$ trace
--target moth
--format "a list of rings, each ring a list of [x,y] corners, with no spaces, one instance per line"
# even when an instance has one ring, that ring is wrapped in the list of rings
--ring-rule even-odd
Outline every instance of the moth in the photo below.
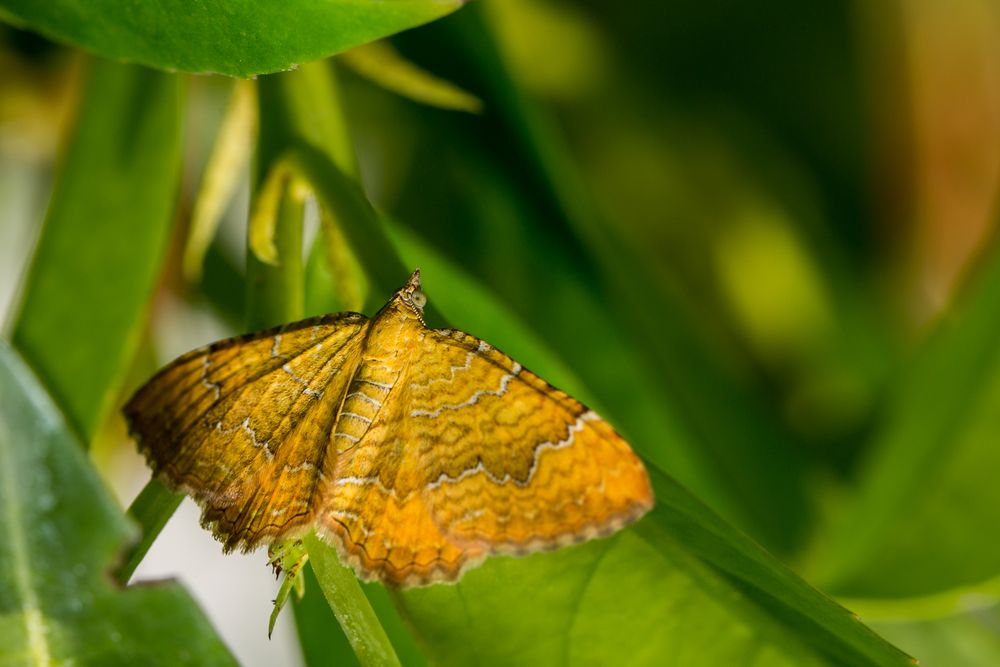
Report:
[[[620,435],[600,416],[489,344],[461,331],[427,328],[422,315],[426,300],[417,270],[372,319],[356,312],[328,315],[222,341],[188,352],[160,371],[123,407],[130,431],[156,477],[171,489],[189,494],[202,507],[202,522],[228,550],[249,550],[316,531],[362,579],[403,587],[453,581],[491,554],[521,555],[603,537],[639,519],[654,505],[653,493],[644,465]]]

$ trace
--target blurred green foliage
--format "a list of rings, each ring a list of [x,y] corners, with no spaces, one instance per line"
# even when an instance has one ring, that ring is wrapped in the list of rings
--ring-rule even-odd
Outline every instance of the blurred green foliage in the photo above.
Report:
[[[496,345],[604,414],[649,462],[659,505],[642,523],[611,539],[524,559],[493,559],[455,586],[394,593],[339,577],[328,547],[310,545],[319,574],[294,612],[306,663],[372,661],[378,651],[393,651],[403,664],[907,664],[908,658],[808,584],[827,590],[924,665],[991,665],[1000,660],[997,462],[1000,251],[993,240],[1000,179],[1000,10],[984,0],[962,0],[945,13],[927,3],[736,3],[679,1],[632,6],[596,0],[485,0],[374,49],[257,79],[253,162],[249,170],[250,212],[231,206],[193,284],[180,272],[181,251],[231,83],[87,59],[22,32],[5,29],[0,50],[0,203],[7,174],[49,163],[62,117],[71,116],[46,219],[37,239],[10,323],[11,339],[85,444],[116,418],[115,404],[148,372],[136,350],[162,322],[157,292],[211,305],[234,333],[329,310],[376,308],[416,265],[430,297],[429,325],[460,327]],[[176,70],[264,74],[430,20],[458,6],[430,0],[326,3],[325,9],[220,12],[207,2],[196,13],[114,15],[101,2],[76,15],[0,0],[0,16],[105,56]],[[145,533],[119,576],[125,580],[177,503],[151,484],[131,510]],[[376,619],[381,628],[359,631],[350,619]],[[0,390],[17,393],[24,381],[4,377]],[[279,197],[259,208],[271,182]],[[301,221],[319,219],[317,236]],[[42,215],[19,213],[33,227]]]

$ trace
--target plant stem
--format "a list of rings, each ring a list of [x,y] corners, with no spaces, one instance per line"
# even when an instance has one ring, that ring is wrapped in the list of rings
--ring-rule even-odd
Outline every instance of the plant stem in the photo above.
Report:
[[[321,589],[361,664],[365,666],[400,665],[399,660],[390,641],[362,589],[353,571],[340,563],[335,550],[313,534],[309,534],[304,540],[314,572],[320,584]]]

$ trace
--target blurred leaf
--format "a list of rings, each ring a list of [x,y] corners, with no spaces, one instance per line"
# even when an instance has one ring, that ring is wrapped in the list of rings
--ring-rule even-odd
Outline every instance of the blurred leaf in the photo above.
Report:
[[[298,139],[297,132],[322,132],[321,128],[310,127],[294,93],[301,88],[294,84],[315,72],[325,73],[324,65],[317,63],[288,74],[263,77],[258,81],[259,134],[252,178],[252,194],[246,259],[247,295],[246,329],[255,330],[299,320],[304,316],[303,240],[304,190],[298,186],[298,180],[281,158],[282,152],[289,143]],[[319,104],[314,114],[330,113]]]
[[[899,666],[912,664],[910,659],[862,625],[853,615],[807,585],[744,536],[730,527],[673,481],[653,469],[658,506],[636,526],[612,538],[525,559],[493,558],[452,587],[439,586],[400,592],[400,602],[431,651],[432,662],[448,665],[473,664],[483,665],[572,663],[645,665],[804,664]]]
[[[269,129],[262,133],[258,154],[258,171],[270,166],[286,167],[312,189],[325,215],[331,216],[351,248],[352,253],[364,268],[371,287],[369,308],[376,309],[409,275],[380,226],[378,217],[358,184],[352,177],[356,170],[353,148],[343,120],[340,116],[340,95],[335,84],[333,71],[324,63],[313,63],[290,73],[262,78],[260,82],[261,126]],[[265,175],[258,172],[257,181],[262,181]]]
[[[277,77],[267,77],[261,81],[263,94],[270,99],[266,103],[272,127],[262,137],[261,155],[278,171],[295,167],[282,153],[297,146],[307,146],[334,164],[337,169],[348,175],[356,175],[357,167],[352,140],[341,114],[341,98],[336,81],[336,70],[327,63],[314,63]],[[356,261],[344,238],[334,212],[328,204],[320,207],[323,242],[315,244],[311,252],[307,269],[307,282],[326,277],[339,281],[334,287],[336,293],[351,302],[346,309],[360,310],[365,288],[363,277],[356,270]],[[292,175],[310,189],[317,187],[293,170]],[[314,290],[307,295],[307,300],[316,301],[318,293]],[[309,313],[321,312],[309,307]]]
[[[0,0],[0,18],[50,37],[89,49],[107,58],[130,61],[173,71],[223,74],[246,77],[288,69],[427,22],[460,8],[463,0],[327,0],[323,2],[295,0],[274,4],[242,0],[205,0],[195,3],[179,0],[133,3],[125,11],[117,0],[96,0],[83,4],[69,0],[51,0],[40,3],[33,0]]]
[[[366,310],[373,312],[404,282],[408,273],[381,226],[378,216],[358,184],[342,171],[338,166],[324,151],[308,145],[301,145],[283,156],[293,172],[307,181],[314,192],[320,205],[337,220],[340,229],[356,254],[357,259],[364,268],[371,286],[370,301],[366,306]]]
[[[169,236],[177,191],[180,161],[180,83],[178,77],[145,69],[93,60],[73,136],[61,166],[44,227],[26,281],[23,306],[13,336],[14,343],[44,381],[78,433],[88,440],[107,416],[135,350]]]
[[[982,582],[1000,574],[1000,541],[995,538],[1000,519],[1000,489],[995,478],[1000,466],[1000,449],[995,445],[1000,423],[1000,245],[984,256],[982,264],[963,297],[941,321],[903,374],[896,381],[881,428],[859,484],[858,498],[820,551],[823,578],[836,593],[858,597],[907,596],[924,595]]]
[[[442,315],[445,322],[428,322],[429,326],[460,321],[462,330],[477,335],[488,335],[490,343],[510,354],[526,367],[537,373],[555,386],[565,389],[591,407],[600,408],[589,389],[569,367],[535,333],[529,323],[524,322],[489,289],[451,260],[407,228],[390,219],[387,228],[406,265],[421,269],[423,290],[428,298],[428,306],[433,305]]]
[[[804,353],[799,347],[817,346],[816,340],[832,329],[832,315],[824,290],[825,285],[794,233],[778,213],[759,207],[764,210],[745,210],[743,219],[734,222],[724,234],[720,234],[715,245],[715,259],[721,290],[750,342],[760,356],[776,362],[786,361]]]
[[[259,152],[268,162],[276,161],[282,153],[292,147],[306,145],[321,151],[347,174],[356,174],[356,160],[351,136],[342,116],[342,96],[337,84],[336,69],[330,62],[317,62],[302,66],[295,71],[261,78],[260,83],[261,109],[268,114],[268,127],[260,138]]]
[[[213,144],[193,207],[188,235],[183,252],[182,267],[186,281],[197,284],[201,279],[204,259],[228,203],[233,196],[248,162],[257,120],[255,84],[248,81],[238,81],[233,86],[223,121]]]
[[[588,15],[586,10],[575,3],[555,2],[532,0],[507,0],[502,3],[489,3],[483,6],[496,32],[499,45],[519,80],[535,94],[567,101],[577,101],[586,94],[595,92],[608,77],[618,75],[613,71],[609,50],[601,31]]]
[[[328,302],[326,308],[319,308],[319,303],[314,302],[312,310],[307,305],[307,312],[361,311],[368,297],[368,289],[366,277],[340,228],[331,214],[325,210],[320,211],[321,235],[312,252],[307,269],[307,299],[310,293],[310,284],[316,288],[311,291],[314,296],[319,297],[321,293],[330,296],[339,305],[333,306]]]
[[[237,664],[187,593],[175,583],[161,583],[117,590],[105,575],[120,547],[133,533],[86,459],[78,442],[41,386],[12,349],[0,341],[0,533],[5,537],[0,543],[0,663],[7,665],[77,664],[86,665],[133,664],[156,665],[233,665]]]
[[[297,215],[288,216],[289,224],[297,225],[301,229],[304,212],[304,198],[298,183],[294,181],[287,166],[276,164],[258,185],[248,225],[248,249],[256,260],[272,267],[280,267],[279,254],[276,241],[279,221],[283,216],[282,208],[295,202]],[[285,259],[296,263],[294,259],[285,255]]]
[[[628,96],[644,105],[647,113],[663,113],[666,108],[694,110],[699,115],[721,111],[726,115],[713,123],[710,130],[732,146],[745,125],[755,126],[803,164],[806,180],[788,195],[797,196],[814,187],[828,216],[825,223],[832,239],[849,253],[848,267],[857,272],[880,245],[872,243],[871,172],[873,152],[897,149],[877,142],[873,148],[872,105],[872,67],[885,66],[858,57],[858,42],[871,27],[858,22],[874,13],[867,6],[861,11],[852,3],[836,2],[808,5],[790,0],[771,0],[761,3],[704,3],[688,0],[650,4],[641,12],[620,11],[613,3],[585,0],[580,3],[613,43],[617,71],[626,72],[633,85]],[[883,32],[872,35],[881,50],[900,28],[889,7],[882,14],[891,19]],[[754,172],[748,177],[780,178],[784,175],[757,164],[753,151],[746,151],[746,163]],[[911,193],[892,189],[882,195],[905,200]],[[902,77],[899,71],[887,70],[893,79]],[[895,127],[901,123],[898,116],[891,117]],[[888,83],[876,78],[878,86]]]
[[[1000,664],[1000,607],[992,606],[941,618],[879,621],[872,624],[878,631],[919,658],[921,667],[951,667],[955,665],[966,667],[993,667]]]
[[[221,248],[219,243],[213,243],[208,249],[203,266],[203,278],[198,288],[231,330],[241,329],[245,315],[246,285],[242,267],[237,267],[229,256]]]
[[[402,57],[388,42],[380,41],[350,50],[340,56],[340,61],[384,88],[420,103],[446,109],[471,112],[478,112],[482,110],[482,101],[450,82],[437,77]]]
[[[777,550],[789,550],[802,539],[810,507],[804,492],[802,454],[753,387],[747,386],[706,342],[685,311],[641,261],[624,248],[613,225],[603,219],[571,160],[554,121],[513,82],[475,6],[400,43],[420,42],[420,59],[439,71],[440,44],[466,76],[448,75],[482,92],[489,113],[459,125],[450,123],[427,138],[427,155],[413,168],[411,196],[403,201],[398,214],[513,305],[588,384],[628,436],[641,450],[729,517]]]

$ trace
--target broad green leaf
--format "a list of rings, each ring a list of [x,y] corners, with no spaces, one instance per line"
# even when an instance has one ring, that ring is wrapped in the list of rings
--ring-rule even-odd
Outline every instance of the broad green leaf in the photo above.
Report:
[[[250,0],[163,0],[133,3],[126,8],[114,0],[95,0],[84,4],[70,0],[0,0],[0,18],[51,37],[89,50],[108,58],[129,61],[172,71],[222,74],[245,77],[289,69],[427,22],[460,8],[463,0],[291,0],[277,4]]]
[[[0,341],[0,535],[0,663],[7,665],[77,664],[82,665],[235,665],[235,661],[212,629],[210,624],[184,590],[173,583],[148,584],[121,589],[113,585],[107,574],[118,552],[134,533],[85,457],[81,447],[55,406],[21,359],[5,342]]]
[[[952,311],[944,316],[904,373],[896,380],[885,419],[861,479],[857,499],[833,534],[827,536],[818,568],[834,592],[855,597],[920,596],[983,582],[1000,574],[1000,540],[995,539],[1000,519],[1000,489],[995,480],[1000,461],[996,435],[1000,426],[1000,250],[994,246]]]
[[[111,410],[123,377],[137,347],[145,315],[169,237],[180,168],[180,84],[179,77],[93,59],[71,142],[61,165],[45,223],[25,284],[23,306],[13,334],[14,343],[46,384],[79,434],[89,439]]]
[[[554,664],[691,665],[749,664],[754,665],[867,665],[883,667],[910,665],[912,660],[861,624],[856,617],[807,584],[719,518],[664,474],[652,469],[658,506],[642,522],[610,539],[523,559],[493,558],[452,587],[434,587],[401,592],[400,602],[431,651],[432,662],[449,665]]]
[[[782,664],[907,665],[909,659],[873,634],[852,615],[809,586],[661,473],[654,472],[658,507],[638,525],[610,539],[523,559],[492,558],[457,584],[403,592],[397,596],[419,637],[430,647],[430,661],[443,664],[594,664],[655,665]],[[575,395],[586,397],[589,392],[546,346],[536,341],[533,333],[490,294],[439,253],[405,230],[392,228],[405,259],[423,268],[428,299],[464,328],[497,333],[488,339]]]

